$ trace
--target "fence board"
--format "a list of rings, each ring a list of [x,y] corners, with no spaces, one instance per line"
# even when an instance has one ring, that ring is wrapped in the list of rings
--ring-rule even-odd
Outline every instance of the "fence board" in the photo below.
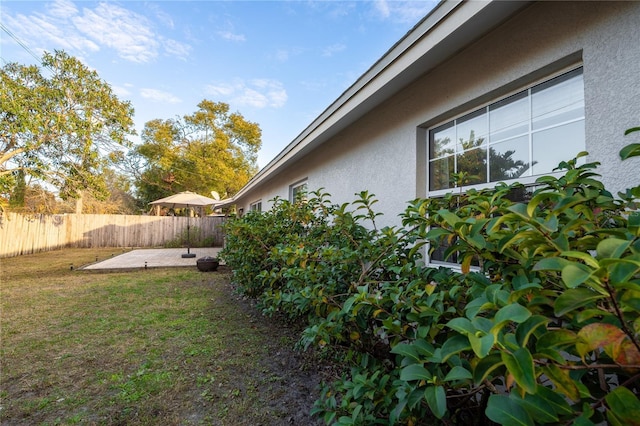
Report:
[[[0,258],[52,250],[67,247],[158,247],[177,238],[185,232],[189,222],[191,232],[199,233],[199,235],[191,234],[193,238],[213,237],[214,246],[223,246],[224,234],[222,226],[226,218],[218,216],[190,217],[116,215],[68,214],[60,215],[26,214],[0,212]]]

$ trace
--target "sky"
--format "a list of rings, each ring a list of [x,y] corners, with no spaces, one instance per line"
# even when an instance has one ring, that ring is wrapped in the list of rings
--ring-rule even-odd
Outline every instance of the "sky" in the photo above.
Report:
[[[79,59],[110,85],[119,99],[130,101],[135,110],[135,122],[138,135],[149,120],[174,118],[196,112],[198,103],[204,99],[229,104],[231,112],[239,112],[246,119],[259,125],[262,131],[262,148],[258,155],[258,166],[263,167],[302,132],[305,128],[409,31],[436,5],[437,1],[364,0],[348,1],[113,1],[58,0],[52,1],[0,0],[0,66],[8,63],[37,64],[44,51],[62,50]]]

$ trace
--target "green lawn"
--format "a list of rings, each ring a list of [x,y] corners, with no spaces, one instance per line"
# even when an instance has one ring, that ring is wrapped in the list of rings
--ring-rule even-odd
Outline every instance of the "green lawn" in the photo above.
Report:
[[[71,249],[0,260],[1,270],[0,418],[3,425],[33,424],[248,425],[313,424],[308,414],[317,391],[319,376],[306,357],[291,351],[295,338],[292,332],[268,319],[234,293],[225,272],[201,273],[195,268],[153,269],[130,272],[94,273],[70,270],[70,264],[79,265],[112,255],[114,249]]]

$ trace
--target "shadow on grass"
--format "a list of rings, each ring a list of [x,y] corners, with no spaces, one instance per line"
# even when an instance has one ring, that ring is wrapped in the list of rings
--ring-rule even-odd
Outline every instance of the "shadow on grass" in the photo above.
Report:
[[[247,425],[320,424],[309,416],[321,377],[312,361],[291,349],[297,337],[293,331],[267,319],[234,293],[227,273],[203,273],[193,269],[157,269],[145,271],[93,274],[70,270],[69,263],[93,262],[96,256],[108,256],[112,249],[82,249],[57,251],[2,260],[2,313],[0,357],[0,417],[3,425],[42,424]]]

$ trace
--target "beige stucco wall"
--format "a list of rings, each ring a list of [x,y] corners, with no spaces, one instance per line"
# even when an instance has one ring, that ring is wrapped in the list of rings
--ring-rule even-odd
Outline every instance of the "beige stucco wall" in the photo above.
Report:
[[[263,209],[269,209],[268,200],[276,196],[288,198],[289,185],[306,177],[311,190],[323,187],[335,203],[354,201],[356,192],[368,190],[379,198],[377,208],[385,214],[379,225],[399,225],[398,214],[404,210],[409,200],[427,195],[425,173],[426,167],[425,142],[419,128],[475,108],[572,64],[582,63],[584,68],[587,149],[590,153],[588,160],[602,162],[600,170],[608,189],[618,191],[640,182],[640,161],[635,159],[621,163],[617,152],[626,144],[640,141],[638,136],[623,136],[624,130],[640,124],[640,2],[541,2],[530,6],[400,92],[351,126],[264,185],[257,187],[240,200],[238,206],[247,210],[251,202],[262,198]]]

